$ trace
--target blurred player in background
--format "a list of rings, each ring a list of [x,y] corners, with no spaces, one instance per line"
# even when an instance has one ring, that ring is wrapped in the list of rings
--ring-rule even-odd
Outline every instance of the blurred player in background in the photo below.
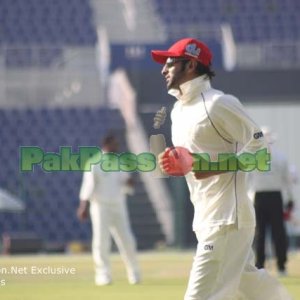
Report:
[[[186,173],[186,178],[195,212],[193,226],[198,242],[196,254],[194,260],[186,293],[184,300],[215,300],[236,299],[238,291],[248,299],[263,300],[285,300],[290,299],[283,287],[263,270],[258,270],[254,265],[252,247],[255,225],[255,215],[253,206],[247,195],[246,172],[202,171]],[[172,140],[175,147],[185,147],[192,153],[209,153],[211,160],[216,160],[219,153],[255,153],[266,146],[260,129],[245,112],[239,100],[232,96],[212,88],[209,80],[215,75],[211,68],[212,55],[210,49],[203,43],[190,37],[177,42],[166,51],[152,50],[152,57],[157,62],[163,64],[162,73],[166,80],[168,93],[178,98],[171,113],[172,125]],[[160,166],[167,174],[172,165],[168,148],[160,157]]]
[[[130,227],[130,223],[126,203],[126,191],[133,188],[133,184],[132,180],[127,173],[115,172],[105,172],[101,170],[100,164],[93,164],[90,172],[84,172],[82,184],[80,192],[80,204],[77,211],[78,218],[82,221],[87,219],[89,210],[91,218],[93,235],[92,242],[92,252],[96,270],[95,281],[96,285],[107,285],[111,283],[112,279],[109,257],[111,245],[111,234],[118,247],[126,267],[127,271],[128,280],[130,284],[138,284],[140,281],[140,272],[137,257],[136,242]],[[104,138],[101,146],[102,152],[112,152],[117,153],[119,149],[119,143],[114,135],[109,135]]]
[[[269,172],[259,172],[255,171],[250,174],[250,179],[251,189],[255,193],[254,202],[257,222],[256,229],[255,247],[256,253],[256,265],[259,269],[264,267],[266,255],[265,254],[266,234],[270,227],[277,260],[277,267],[280,275],[286,275],[287,249],[287,237],[284,222],[284,205],[283,198],[286,193],[287,199],[291,200],[292,196],[291,186],[289,165],[285,155],[277,150],[272,144],[277,140],[274,133],[269,127],[263,126],[262,130],[268,143],[271,154],[271,168]]]

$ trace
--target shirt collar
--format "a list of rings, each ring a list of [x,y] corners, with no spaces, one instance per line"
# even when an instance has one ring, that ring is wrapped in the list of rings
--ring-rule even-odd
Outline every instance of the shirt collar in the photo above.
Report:
[[[178,89],[170,89],[168,92],[170,95],[175,97],[180,101],[183,103],[186,103],[190,101],[196,97],[200,93],[205,91],[210,88],[211,88],[210,80],[209,79],[208,80],[206,75],[202,75],[184,83],[180,85],[180,90]]]

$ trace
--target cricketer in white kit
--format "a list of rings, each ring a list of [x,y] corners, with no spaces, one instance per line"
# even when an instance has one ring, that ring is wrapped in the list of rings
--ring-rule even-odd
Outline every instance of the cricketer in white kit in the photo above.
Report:
[[[80,198],[80,204],[77,213],[80,220],[86,219],[89,208],[92,226],[92,253],[95,266],[95,281],[96,285],[106,285],[112,283],[112,277],[109,257],[111,246],[111,234],[116,243],[126,267],[129,284],[137,284],[140,280],[140,272],[137,257],[136,242],[131,229],[126,203],[126,187],[130,183],[128,173],[114,172],[104,172],[101,168],[100,164],[94,164],[90,172],[84,172],[79,198]],[[103,151],[108,152],[115,152],[119,149],[115,136],[106,136],[103,142]]]
[[[190,274],[189,281],[184,300],[228,300],[238,299],[261,300],[286,300],[291,299],[284,288],[264,270],[258,270],[254,265],[252,247],[255,225],[255,215],[253,206],[247,194],[246,177],[246,172],[240,171],[234,172],[214,171],[198,172],[190,172],[185,175],[194,209],[193,229],[198,241],[196,253]],[[172,126],[172,141],[174,146],[184,147],[192,153],[208,153],[214,161],[220,153],[255,153],[260,150],[267,147],[260,129],[245,112],[243,107],[237,98],[212,88],[210,82],[215,73],[210,69],[212,57],[210,50],[203,42],[190,38],[186,38],[178,41],[166,51],[152,50],[152,57],[157,62],[163,64],[162,74],[166,80],[168,92],[177,98],[171,114]],[[166,172],[171,162],[164,152],[160,157],[159,162],[162,169]]]

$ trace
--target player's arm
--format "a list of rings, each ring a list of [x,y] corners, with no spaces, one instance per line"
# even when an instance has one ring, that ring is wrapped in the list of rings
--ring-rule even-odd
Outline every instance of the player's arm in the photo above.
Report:
[[[123,185],[122,187],[123,191],[126,195],[130,195],[132,196],[135,192],[135,183],[133,178],[127,173],[122,173],[123,177],[124,175],[123,181]]]
[[[195,179],[199,180],[208,178],[214,176],[222,174],[229,172],[230,171],[193,171],[194,177]]]
[[[243,153],[249,153],[254,154],[263,149],[267,149],[267,145],[264,139],[260,128],[249,116],[245,111],[241,103],[234,97],[230,95],[223,95],[221,99],[214,104],[210,111],[211,115],[210,116],[219,132],[223,137],[225,142],[232,143],[236,148],[235,154],[237,158]],[[232,171],[196,171],[194,174],[196,179],[202,179]],[[247,170],[247,166],[244,166],[243,162],[239,160],[239,165],[243,166],[243,170]]]
[[[89,199],[91,198],[94,188],[94,178],[93,171],[86,171],[88,172],[84,172],[79,196],[80,200],[79,205],[77,209],[77,216],[78,218],[81,222],[86,220],[87,218],[88,220],[88,215],[90,204]]]
[[[268,149],[267,143],[263,136],[261,128],[255,123],[245,110],[245,109],[238,99],[233,96],[229,95],[222,95],[222,101],[218,101],[212,110],[212,119],[216,121],[216,125],[219,130],[220,127],[220,132],[230,141],[237,146],[236,153],[237,156],[243,153],[250,153],[254,154],[258,151],[264,149]]]
[[[202,155],[198,153],[194,153],[193,155],[192,153],[193,159],[193,170],[192,168],[193,174],[195,179],[199,180],[208,178],[214,176],[219,175],[230,172],[234,172],[231,170],[219,170],[219,166],[222,165],[229,165],[230,160],[231,161],[232,157],[230,156],[219,161],[210,161],[210,157],[206,157],[206,155]]]
[[[88,215],[90,204],[89,200],[81,200],[77,209],[77,215],[78,219],[82,222],[88,219]]]
[[[212,120],[216,120],[215,125],[221,134],[226,140],[226,142],[231,143],[234,149],[234,154],[238,160],[239,170],[248,171],[246,172],[253,170],[253,163],[244,158],[249,154],[254,155],[256,159],[256,165],[254,170],[256,169],[260,171],[267,170],[269,161],[269,150],[268,145],[264,137],[261,128],[252,119],[245,110],[245,109],[238,99],[230,95],[224,95],[219,99],[222,101],[217,101],[212,110],[211,116]]]

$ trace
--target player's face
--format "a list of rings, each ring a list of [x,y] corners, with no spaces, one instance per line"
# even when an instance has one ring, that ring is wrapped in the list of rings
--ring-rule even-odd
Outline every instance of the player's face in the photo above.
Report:
[[[173,88],[175,89],[179,89],[179,86],[183,83],[188,80],[186,76],[186,69],[185,67],[188,60],[182,57],[174,58],[169,57],[166,62],[163,68],[161,73],[165,78],[166,79],[167,89],[169,90]]]

